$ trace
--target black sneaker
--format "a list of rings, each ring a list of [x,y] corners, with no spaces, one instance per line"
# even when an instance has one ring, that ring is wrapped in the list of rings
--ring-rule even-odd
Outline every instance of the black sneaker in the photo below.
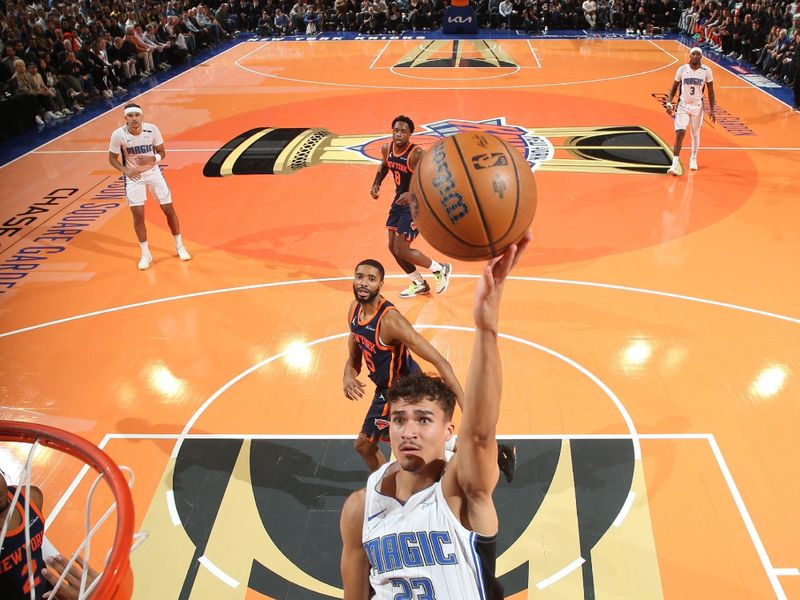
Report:
[[[516,459],[516,447],[498,443],[498,465],[505,477],[508,483],[512,483],[515,473],[517,460]]]

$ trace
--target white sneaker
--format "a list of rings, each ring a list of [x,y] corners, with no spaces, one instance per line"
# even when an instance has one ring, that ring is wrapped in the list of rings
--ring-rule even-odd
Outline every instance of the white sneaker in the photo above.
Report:
[[[699,170],[698,169],[698,165],[696,159],[690,159],[689,165],[689,169],[695,171]]]
[[[149,268],[152,263],[152,255],[148,254],[143,254],[138,263],[138,269],[145,270]]]
[[[36,124],[40,126],[44,125],[44,122],[40,115],[35,115],[35,120]]]
[[[667,171],[668,174],[672,174],[674,176],[679,176],[680,174],[680,169],[679,165],[672,165]]]
[[[434,274],[434,278],[436,283],[436,294],[440,294],[444,292],[447,288],[449,283],[449,277],[451,273],[452,269],[452,265],[448,263],[442,263],[442,269]]]
[[[426,295],[430,294],[430,288],[428,284],[424,281],[420,284],[414,281],[412,281],[408,287],[400,292],[399,295],[402,298],[411,298],[420,295]]]
[[[192,258],[190,254],[184,246],[180,246],[182,247],[177,248],[177,253],[179,258],[183,261],[187,261],[191,259]]]

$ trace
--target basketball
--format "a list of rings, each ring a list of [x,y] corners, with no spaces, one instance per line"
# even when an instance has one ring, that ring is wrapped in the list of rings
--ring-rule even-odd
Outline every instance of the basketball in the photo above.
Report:
[[[435,144],[423,155],[411,181],[409,203],[414,223],[424,238],[437,250],[453,258],[468,261],[484,260],[501,255],[508,246],[519,241],[529,228],[535,213],[537,201],[536,186],[531,168],[521,153],[499,137],[481,132],[468,132],[447,137]]]

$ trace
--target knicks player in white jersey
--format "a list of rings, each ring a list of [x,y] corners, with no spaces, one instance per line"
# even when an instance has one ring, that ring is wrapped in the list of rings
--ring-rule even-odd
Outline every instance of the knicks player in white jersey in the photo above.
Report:
[[[696,47],[691,49],[689,63],[678,68],[672,87],[669,93],[666,108],[667,112],[674,117],[674,125],[676,133],[675,142],[673,148],[673,163],[667,172],[676,176],[681,174],[679,156],[687,127],[691,129],[691,153],[689,165],[690,170],[698,170],[697,155],[700,144],[700,131],[703,121],[703,102],[704,92],[707,87],[710,111],[708,116],[713,124],[715,120],[715,96],[713,84],[713,75],[710,68],[702,63],[702,50]],[[672,104],[672,100],[680,86],[680,95],[677,108]]]
[[[166,155],[163,139],[159,130],[155,125],[143,122],[143,111],[137,103],[129,102],[122,108],[126,125],[115,130],[111,137],[109,148],[109,164],[124,174],[127,204],[131,208],[135,230],[141,249],[141,257],[137,267],[142,270],[149,268],[153,260],[148,245],[146,227],[144,217],[144,206],[148,189],[157,198],[164,213],[175,241],[176,253],[182,261],[190,260],[191,256],[183,245],[178,217],[174,209],[170,190],[158,164]]]
[[[503,597],[503,589],[495,577],[496,539],[499,523],[492,496],[498,477],[496,430],[500,407],[502,371],[498,345],[499,306],[504,282],[531,239],[529,232],[522,241],[486,265],[476,288],[473,310],[475,338],[465,389],[457,453],[446,463],[445,444],[454,434],[453,414],[456,403],[455,393],[440,379],[417,373],[400,378],[388,391],[390,444],[396,460],[383,465],[369,477],[366,488],[353,493],[344,504],[340,524],[343,546],[341,566],[345,600],[369,600],[372,589],[377,600],[436,598],[440,600],[495,600]]]

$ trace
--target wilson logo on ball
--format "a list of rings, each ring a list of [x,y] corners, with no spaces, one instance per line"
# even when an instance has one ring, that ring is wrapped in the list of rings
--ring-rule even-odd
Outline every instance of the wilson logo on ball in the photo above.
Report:
[[[458,192],[454,190],[456,184],[447,161],[443,145],[439,144],[432,148],[432,159],[435,166],[435,176],[432,183],[440,197],[440,203],[446,214],[451,224],[455,224],[469,212],[468,206],[464,203],[462,195]]]

